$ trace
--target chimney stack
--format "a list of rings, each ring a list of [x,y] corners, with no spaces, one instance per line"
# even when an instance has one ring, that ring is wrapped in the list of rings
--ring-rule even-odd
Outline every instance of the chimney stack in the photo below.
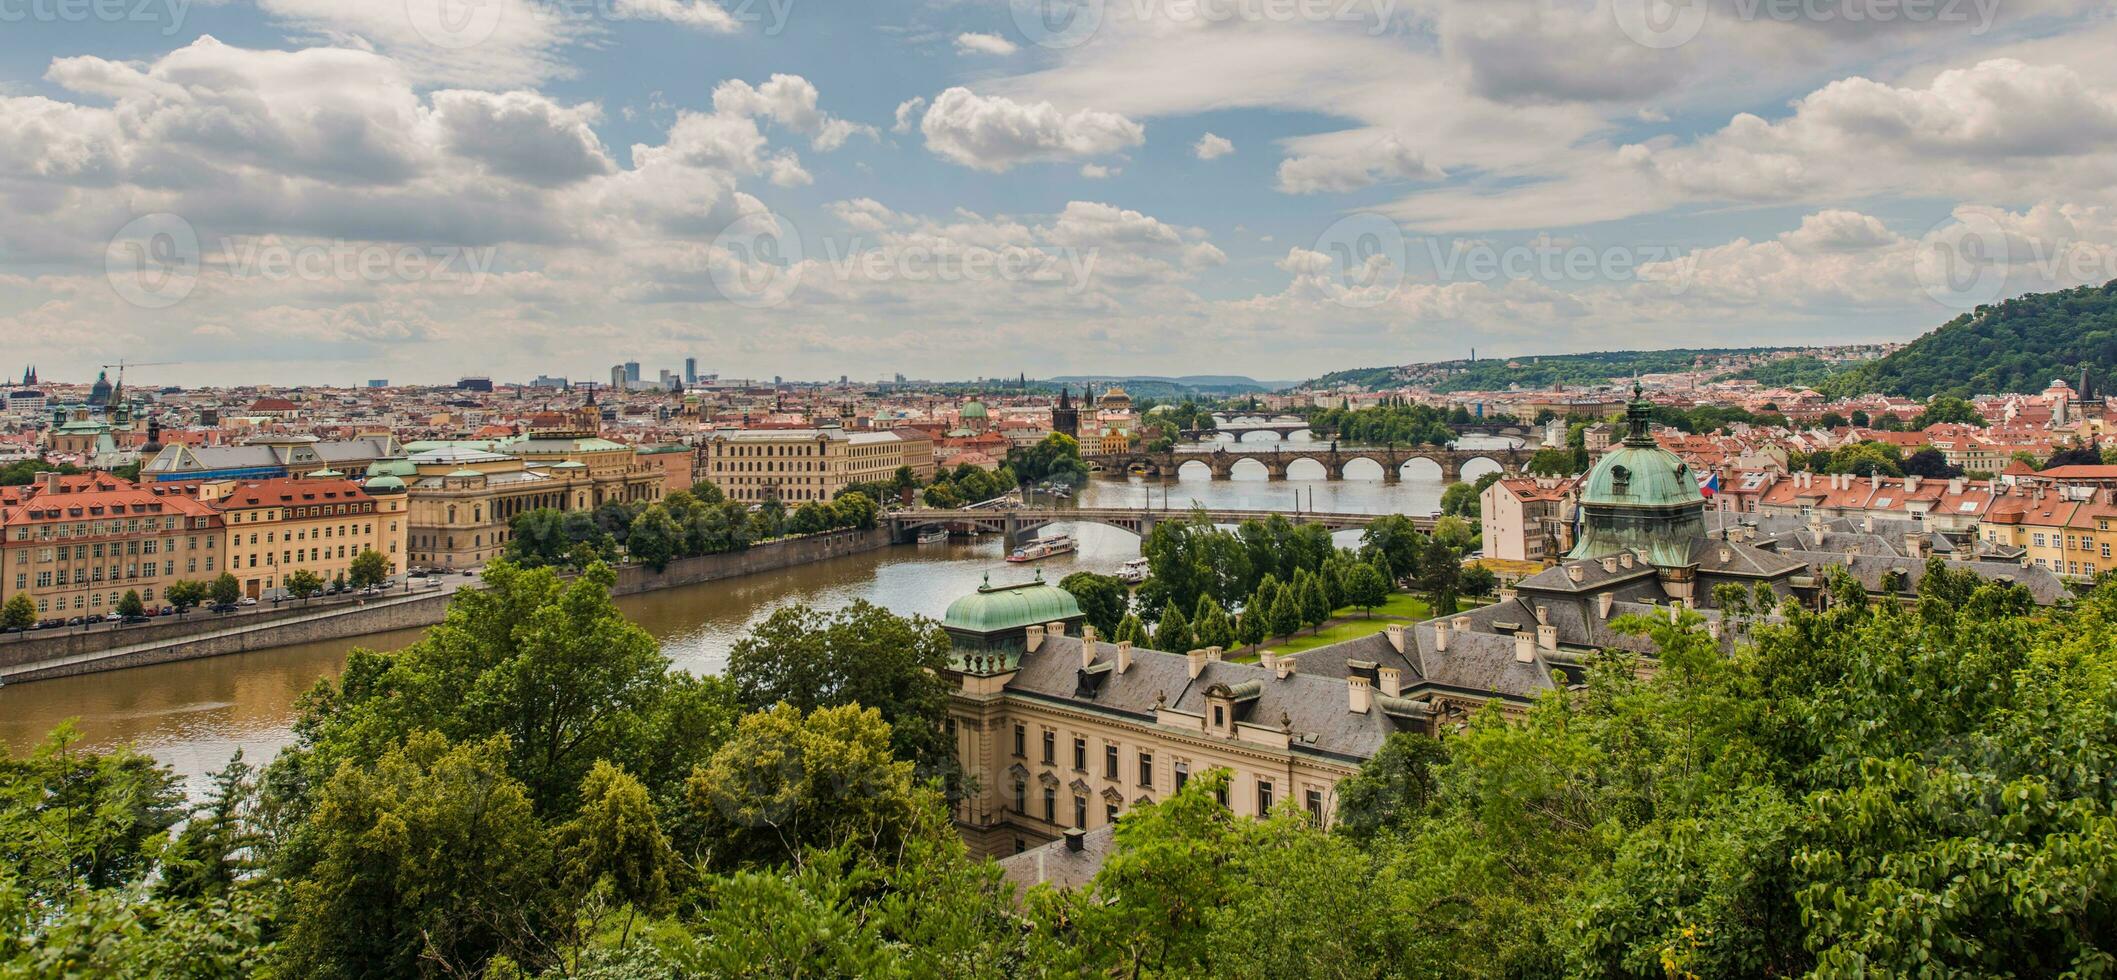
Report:
[[[1626,569],[1630,569],[1634,567],[1634,554],[1629,551],[1625,551],[1619,554],[1619,562],[1622,568]]]
[[[1557,648],[1557,641],[1558,631],[1556,626],[1548,624],[1540,624],[1537,628],[1537,645],[1546,651],[1555,652]]]
[[[1041,647],[1045,634],[1044,627],[1032,625],[1026,628],[1026,652],[1034,653]]]
[[[1054,621],[1046,624],[1046,635],[1054,637],[1066,635],[1066,624],[1062,621]]]
[[[1222,660],[1223,647],[1216,645],[1205,648],[1205,650],[1208,662],[1218,662]]]
[[[1347,677],[1349,700],[1349,710],[1354,713],[1365,714],[1371,709],[1373,691],[1368,679],[1362,675],[1354,674]]]
[[[1466,615],[1458,615],[1451,621],[1455,632],[1460,633],[1466,633],[1470,632],[1472,624],[1471,618]]]
[[[1536,616],[1539,624],[1549,624],[1549,612],[1548,607],[1539,603],[1536,607]]]
[[[1260,664],[1263,668],[1276,674],[1279,655],[1275,650],[1267,649],[1260,654]]]
[[[1402,624],[1392,623],[1385,628],[1385,635],[1389,643],[1395,652],[1402,654],[1405,650],[1405,630]]]
[[[1284,680],[1297,672],[1297,660],[1292,656],[1280,656],[1274,665],[1275,677],[1280,680]]]
[[[1618,560],[1616,556],[1612,555],[1601,558],[1602,567],[1606,573],[1614,574],[1618,569]]]
[[[1567,565],[1567,574],[1569,579],[1575,583],[1579,583],[1583,581],[1584,577],[1584,569],[1579,563],[1571,563]]]
[[[1614,594],[1609,592],[1602,592],[1597,595],[1597,607],[1600,618],[1607,620],[1611,615],[1614,604]]]
[[[1401,693],[1401,672],[1399,668],[1385,666],[1378,669],[1379,689],[1381,694],[1388,697],[1399,697]]]
[[[1518,663],[1530,663],[1534,661],[1535,636],[1527,631],[1518,631],[1515,635],[1515,658]]]
[[[1084,846],[1085,831],[1079,828],[1068,828],[1063,834],[1066,851],[1078,853],[1082,851]]]
[[[1132,641],[1126,640],[1115,643],[1116,655],[1116,672],[1122,674],[1130,669],[1132,657]]]
[[[1450,623],[1445,620],[1436,620],[1434,624],[1435,637],[1434,642],[1435,649],[1440,652],[1445,652],[1448,648],[1451,631]]]
[[[1905,547],[1907,556],[1916,559],[1923,557],[1923,543],[1921,535],[1915,532],[1907,532],[1905,536]]]
[[[1187,673],[1189,678],[1195,679],[1201,674],[1207,661],[1205,649],[1194,649],[1187,652]]]
[[[1081,648],[1081,667],[1085,669],[1093,665],[1096,657],[1097,645],[1091,629],[1082,638],[1080,642]]]

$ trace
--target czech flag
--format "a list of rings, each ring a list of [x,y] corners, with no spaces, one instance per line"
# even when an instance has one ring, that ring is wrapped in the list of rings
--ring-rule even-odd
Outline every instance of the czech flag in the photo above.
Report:
[[[1703,496],[1709,498],[1714,497],[1720,489],[1720,481],[1718,473],[1714,470],[1700,483],[1700,489]]]

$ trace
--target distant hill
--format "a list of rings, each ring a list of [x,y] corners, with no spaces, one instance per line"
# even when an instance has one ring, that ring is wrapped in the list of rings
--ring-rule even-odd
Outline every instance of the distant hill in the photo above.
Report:
[[[1115,383],[1125,388],[1130,395],[1163,398],[1190,393],[1218,395],[1242,394],[1273,391],[1292,386],[1295,382],[1279,381],[1259,381],[1245,376],[1203,375],[1173,377],[1165,376],[1130,376],[1072,375],[1046,379],[1047,383],[1077,386],[1093,382],[1099,388]]]
[[[1978,394],[2040,391],[2057,377],[2076,382],[2084,365],[2093,373],[2098,389],[2113,382],[2110,373],[2117,364],[2117,280],[2101,286],[2086,286],[2051,293],[2029,294],[1965,313],[1891,355],[1832,377],[1822,390],[1829,394],[1854,394],[1873,391],[1925,399],[1938,393],[1966,397]]]
[[[1708,369],[1723,364],[1735,372],[1756,358],[1798,348],[1714,348],[1645,351],[1611,351],[1429,362],[1396,367],[1364,368],[1335,372],[1306,383],[1308,387],[1327,388],[1349,383],[1369,389],[1409,383],[1423,385],[1440,392],[1506,389],[1511,385],[1540,389],[1554,384],[1598,385],[1642,374]]]

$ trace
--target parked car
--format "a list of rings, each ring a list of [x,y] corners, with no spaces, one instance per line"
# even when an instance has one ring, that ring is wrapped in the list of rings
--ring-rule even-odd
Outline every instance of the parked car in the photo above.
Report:
[[[259,600],[256,597],[244,596],[237,599],[235,604],[239,606],[253,606],[257,605]]]
[[[214,604],[209,607],[214,613],[227,613],[237,610],[237,604],[233,602],[222,603]]]
[[[142,614],[141,615],[125,616],[119,618],[121,622],[129,624],[144,623],[149,621],[149,616]]]
[[[86,621],[85,617],[79,616],[75,616],[66,620],[66,626],[81,626],[85,625]]]

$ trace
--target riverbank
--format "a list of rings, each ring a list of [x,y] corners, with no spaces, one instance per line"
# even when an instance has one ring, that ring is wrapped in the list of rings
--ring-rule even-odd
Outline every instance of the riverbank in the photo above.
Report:
[[[201,614],[121,631],[57,632],[47,638],[31,634],[0,647],[0,684],[12,684],[429,627],[443,620],[451,595],[447,593],[378,596],[361,604],[287,608],[237,617],[219,618]],[[886,548],[892,543],[886,529],[837,531],[767,542],[742,551],[675,560],[659,571],[636,565],[620,566],[613,595],[628,596],[769,572]]]

